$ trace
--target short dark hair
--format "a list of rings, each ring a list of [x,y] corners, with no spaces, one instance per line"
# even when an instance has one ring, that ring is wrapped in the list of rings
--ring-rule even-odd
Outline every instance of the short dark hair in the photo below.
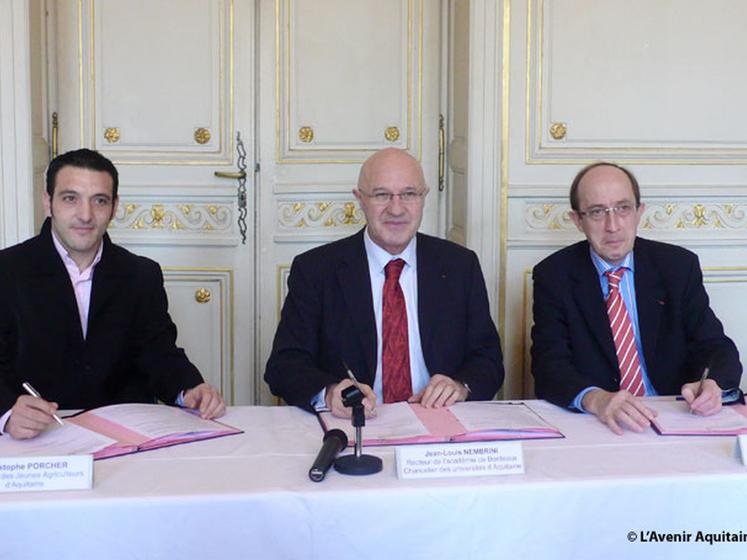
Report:
[[[77,150],[69,151],[60,155],[51,161],[47,169],[46,176],[46,191],[51,198],[54,193],[56,177],[59,171],[64,167],[68,166],[95,171],[107,172],[111,176],[113,185],[112,194],[112,198],[116,200],[118,191],[118,171],[112,162],[107,158],[98,152],[93,150],[83,148]]]
[[[621,171],[627,176],[631,184],[635,199],[636,207],[640,207],[640,190],[638,182],[633,173],[623,166],[610,162],[601,161],[589,165],[580,170],[575,177],[570,188],[570,202],[571,208],[575,211],[579,211],[578,191],[579,185],[586,173],[595,168],[603,166],[607,166],[612,167]]]

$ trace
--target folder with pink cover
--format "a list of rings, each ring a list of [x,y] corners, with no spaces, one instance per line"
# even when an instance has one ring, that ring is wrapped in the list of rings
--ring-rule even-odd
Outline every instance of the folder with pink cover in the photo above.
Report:
[[[377,407],[375,416],[366,420],[366,425],[363,429],[363,445],[370,446],[482,441],[563,438],[563,434],[556,428],[548,423],[524,403],[517,403],[494,401],[473,401],[458,403],[445,408],[427,409],[418,404],[410,404],[405,402],[386,404]],[[335,428],[343,430],[347,434],[350,446],[354,444],[354,430],[349,419],[334,417],[330,412],[320,412],[319,417],[324,431]]]
[[[159,404],[119,404],[93,409],[67,419],[65,423],[71,423],[109,439],[111,443],[104,439],[102,444],[109,443],[93,452],[94,459],[101,459],[154,449],[241,433],[241,430],[216,421],[202,419],[192,410]]]
[[[733,436],[741,434],[747,434],[747,407],[743,405],[732,405],[722,407],[720,411],[714,415],[706,416],[691,413],[689,406],[685,401],[668,398],[650,398],[645,401],[645,405],[658,413],[652,423],[654,430],[661,435],[708,436]]]

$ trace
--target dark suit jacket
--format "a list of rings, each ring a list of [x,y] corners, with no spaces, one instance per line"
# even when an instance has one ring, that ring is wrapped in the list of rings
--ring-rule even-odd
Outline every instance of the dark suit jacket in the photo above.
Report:
[[[173,404],[179,392],[202,383],[202,376],[175,344],[176,328],[168,314],[162,275],[158,264],[146,258],[137,256],[114,244],[105,235],[102,257],[94,270],[88,321],[87,339],[83,338],[73,287],[66,269],[54,246],[47,220],[39,236],[0,252],[0,414],[9,409],[22,391],[21,382],[28,381],[48,400],[59,402],[60,408],[89,408],[121,402],[153,402],[157,398]]]
[[[376,370],[377,340],[369,270],[362,230],[355,235],[304,253],[294,259],[288,282],[288,293],[264,376],[273,393],[291,404],[308,408],[311,398],[326,386],[346,378],[343,359],[361,381],[373,387]],[[491,399],[502,383],[504,374],[499,338],[490,314],[484,280],[476,254],[453,243],[418,233],[417,240],[417,276],[419,329],[425,362],[430,374],[441,373],[468,384],[471,390],[469,398],[478,400]]]
[[[648,376],[657,392],[664,395],[679,394],[683,384],[697,380],[705,366],[710,366],[710,375],[724,389],[738,386],[742,369],[735,344],[724,334],[722,325],[710,308],[697,256],[686,249],[637,237],[634,248],[636,297],[641,338]],[[591,385],[610,391],[619,391],[619,372],[614,344],[598,275],[591,259],[588,242],[584,241],[558,251],[534,267],[534,326],[532,330],[532,364],[536,395],[562,406],[569,406],[580,391]]]

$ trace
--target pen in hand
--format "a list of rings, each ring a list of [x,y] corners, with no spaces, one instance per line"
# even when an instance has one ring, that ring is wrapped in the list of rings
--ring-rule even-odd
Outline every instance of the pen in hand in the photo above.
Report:
[[[699,397],[702,392],[704,385],[705,380],[708,378],[709,374],[709,367],[705,367],[701,376],[697,391],[695,398]]]
[[[32,396],[36,398],[42,398],[40,394],[27,382],[23,382],[22,385],[23,389]],[[63,422],[58,415],[53,413],[52,415],[55,420],[59,425],[64,426]]]
[[[697,390],[694,395],[693,401],[697,399],[701,394],[703,390],[705,381],[708,377],[709,373],[709,367],[705,367],[703,371],[698,385]],[[695,413],[691,405],[690,412]]]
[[[354,374],[347,364],[343,359],[342,361],[344,367],[345,367],[348,377],[353,383],[356,388],[363,394],[365,394],[359,382]],[[371,408],[370,412],[372,415],[376,415],[375,409]]]

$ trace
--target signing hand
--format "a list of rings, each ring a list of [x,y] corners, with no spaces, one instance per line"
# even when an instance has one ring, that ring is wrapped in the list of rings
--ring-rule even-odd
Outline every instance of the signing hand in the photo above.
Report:
[[[57,403],[46,401],[40,398],[27,395],[20,395],[11,410],[11,414],[5,426],[5,432],[17,439],[27,439],[35,437],[49,426],[54,421],[53,414],[57,411],[58,407]]]
[[[721,408],[721,399],[722,391],[718,384],[712,379],[704,379],[702,390],[699,395],[698,392],[700,381],[684,384],[681,390],[682,397],[689,403],[692,412],[703,416],[712,415],[718,412]]]
[[[325,404],[335,417],[350,418],[352,415],[352,408],[345,407],[343,403],[341,394],[344,389],[353,385],[352,379],[344,379],[338,383],[327,386],[325,397]],[[361,383],[359,384],[364,397],[362,403],[364,407],[365,416],[369,418],[375,415],[376,397],[375,393],[371,387],[365,384]]]

